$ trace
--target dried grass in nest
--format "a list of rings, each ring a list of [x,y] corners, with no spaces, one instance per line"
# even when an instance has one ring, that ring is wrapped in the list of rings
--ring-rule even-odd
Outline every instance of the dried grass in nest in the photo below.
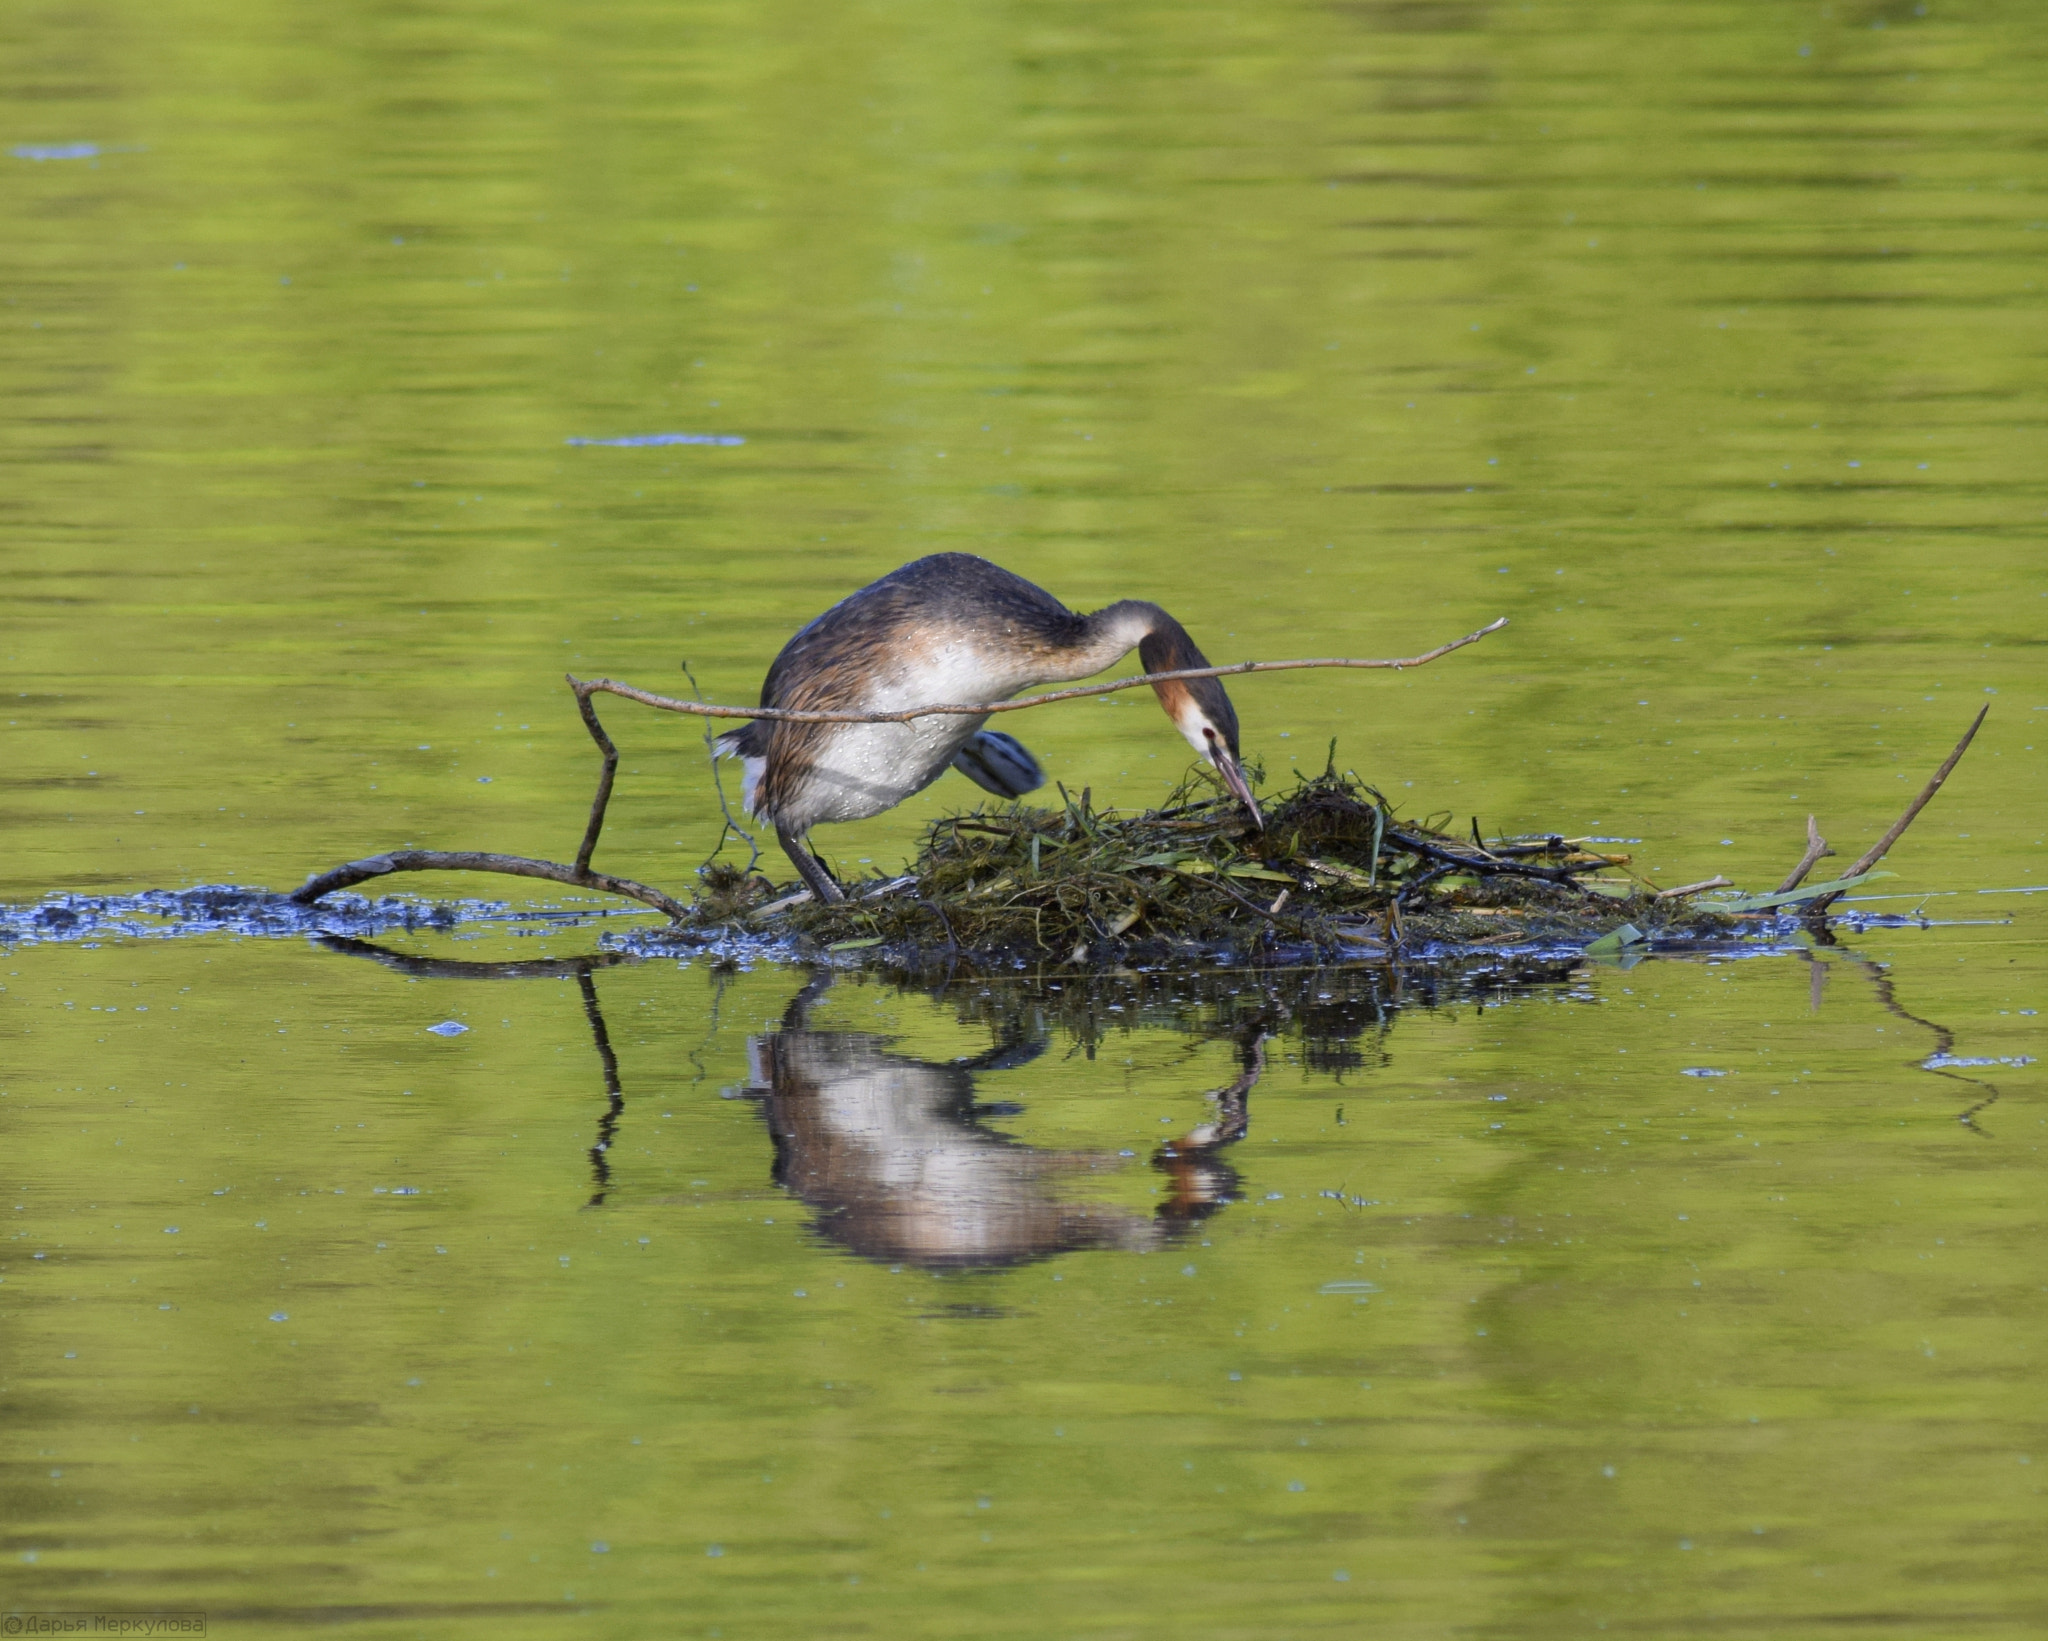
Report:
[[[697,921],[743,923],[763,933],[788,933],[813,949],[919,948],[945,954],[1103,965],[1222,950],[1309,953],[1325,957],[1439,944],[1478,948],[1556,941],[1583,943],[1628,921],[1645,935],[1728,933],[1735,925],[1624,875],[1629,857],[1599,854],[1563,837],[1460,838],[1445,829],[1448,817],[1402,821],[1382,794],[1333,766],[1270,802],[1263,830],[1198,770],[1161,807],[1133,817],[1094,809],[1087,791],[1056,808],[1016,805],[958,813],[933,821],[906,876],[850,883],[845,905],[822,905],[731,869],[707,871]]]

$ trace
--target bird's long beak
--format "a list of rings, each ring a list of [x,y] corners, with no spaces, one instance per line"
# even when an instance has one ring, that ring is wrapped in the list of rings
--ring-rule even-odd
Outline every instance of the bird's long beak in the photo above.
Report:
[[[1264,830],[1263,818],[1249,785],[1237,761],[1228,750],[1219,744],[1212,743],[1212,760],[1226,787],[1245,806],[1255,827]]]

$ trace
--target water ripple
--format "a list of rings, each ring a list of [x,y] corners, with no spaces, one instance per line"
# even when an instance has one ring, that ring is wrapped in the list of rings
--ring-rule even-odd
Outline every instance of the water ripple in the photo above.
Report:
[[[23,144],[14,146],[9,152],[15,157],[35,162],[95,158],[101,153],[100,145],[88,142],[59,144]]]
[[[603,438],[571,437],[565,440],[566,445],[631,448],[684,445],[707,446],[740,446],[747,441],[740,435],[679,432],[664,432]]]

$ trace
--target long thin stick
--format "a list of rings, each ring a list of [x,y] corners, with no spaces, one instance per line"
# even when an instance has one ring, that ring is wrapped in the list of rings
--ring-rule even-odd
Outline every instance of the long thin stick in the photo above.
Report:
[[[610,679],[568,680],[581,701],[593,693],[611,693],[663,710],[698,716],[804,723],[876,723],[907,722],[930,715],[975,716],[1014,711],[1060,701],[1104,695],[1135,687],[1171,681],[1277,671],[1325,668],[1400,670],[1421,666],[1475,642],[1507,625],[1507,618],[1501,618],[1480,629],[1414,657],[1397,659],[1359,659],[1333,658],[1246,662],[1229,665],[1152,673],[1121,680],[993,703],[939,704],[892,712],[833,712],[760,707],[740,707],[688,701],[662,696]]]
[[[593,888],[639,900],[681,922],[690,916],[689,909],[662,892],[642,884],[600,872],[540,860],[486,852],[424,850],[397,850],[343,864],[314,876],[289,897],[295,904],[310,905],[329,893],[388,874],[415,871],[478,871],[547,879],[574,886]]]
[[[1840,877],[1847,879],[1857,877],[1881,860],[1940,789],[1969,746],[1988,713],[1990,703],[1985,703],[1954,749],[1908,808],[1884,835]],[[1844,890],[1811,902],[1811,913],[1822,913]]]

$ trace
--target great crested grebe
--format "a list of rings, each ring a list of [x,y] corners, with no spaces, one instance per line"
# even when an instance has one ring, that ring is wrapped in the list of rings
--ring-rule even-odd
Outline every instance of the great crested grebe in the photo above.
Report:
[[[763,685],[760,705],[794,710],[886,712],[940,704],[992,704],[1033,686],[1078,680],[1105,670],[1136,648],[1147,673],[1209,666],[1181,624],[1154,603],[1124,599],[1090,615],[1076,614],[1037,586],[977,556],[948,552],[916,560],[850,595],[801,629],[779,653]],[[869,819],[919,792],[951,766],[999,796],[1017,798],[1043,784],[1044,776],[1029,752],[1011,736],[983,729],[984,717],[937,715],[900,723],[836,724],[759,720],[717,738],[719,753],[742,760],[746,810],[776,829],[778,839],[811,890],[823,901],[842,901],[843,892],[803,842],[814,824]],[[1153,685],[1167,716],[1258,821],[1258,808],[1239,765],[1237,716],[1221,683],[1211,677]]]

